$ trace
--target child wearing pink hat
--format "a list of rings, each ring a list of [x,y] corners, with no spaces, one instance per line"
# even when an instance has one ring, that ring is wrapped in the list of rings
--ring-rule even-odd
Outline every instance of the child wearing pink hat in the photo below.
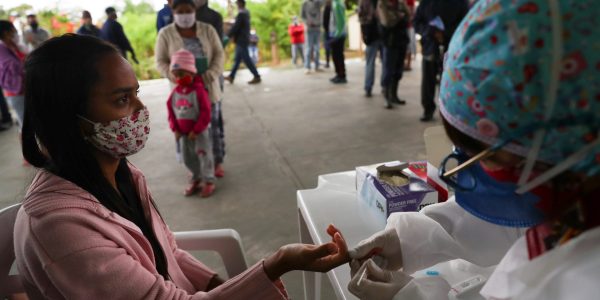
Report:
[[[212,144],[209,134],[209,129],[211,117],[211,106],[208,93],[201,77],[197,73],[194,54],[183,49],[174,53],[171,58],[170,70],[175,78],[177,84],[173,90],[167,102],[169,124],[179,144],[185,165],[192,174],[191,182],[184,192],[185,196],[190,196],[201,190],[203,197],[209,197],[215,190],[214,162]]]

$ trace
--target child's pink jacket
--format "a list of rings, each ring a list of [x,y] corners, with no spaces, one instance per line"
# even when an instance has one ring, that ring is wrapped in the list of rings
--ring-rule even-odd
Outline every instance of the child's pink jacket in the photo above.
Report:
[[[147,188],[145,179],[141,171],[130,165],[133,177],[144,209],[159,242],[162,246],[168,263],[168,272],[172,281],[166,281],[157,273],[154,263],[152,247],[139,228],[133,223],[106,208],[89,193],[69,181],[43,170],[38,172],[28,190],[22,206],[18,213],[14,237],[17,266],[30,299],[241,299],[285,299],[278,288],[265,274],[262,261],[210,292],[203,292],[215,273],[186,252],[177,248],[173,235],[151,204],[151,196]]]

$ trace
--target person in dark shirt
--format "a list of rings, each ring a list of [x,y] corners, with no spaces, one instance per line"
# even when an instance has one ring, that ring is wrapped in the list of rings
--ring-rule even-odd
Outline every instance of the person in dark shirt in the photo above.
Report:
[[[238,68],[242,60],[255,77],[247,84],[256,84],[261,82],[261,78],[249,54],[248,48],[250,41],[250,12],[245,8],[246,4],[245,0],[237,0],[238,14],[236,17],[235,22],[228,34],[229,37],[236,43],[234,59],[234,64],[230,73],[231,74],[224,79],[232,83],[233,83]]]
[[[162,9],[158,11],[157,16],[157,21],[156,25],[157,29],[157,33],[162,28],[167,25],[171,24],[173,21],[173,15],[171,9],[172,0],[168,0],[167,2]]]
[[[124,32],[122,25],[116,21],[117,17],[116,10],[112,7],[108,7],[105,11],[107,15],[107,20],[104,24],[101,30],[101,38],[115,45],[120,51],[123,57],[127,58],[126,52],[131,52],[131,57],[133,61],[137,64],[139,63],[136,57],[134,50]]]
[[[211,107],[211,124],[210,133],[212,137],[214,160],[215,158],[215,176],[220,177],[224,177],[224,172],[223,165],[226,152],[225,149],[225,136],[221,101],[213,102],[213,107]],[[196,20],[209,24],[215,29],[219,36],[222,43],[223,41],[223,18],[220,13],[210,8],[209,5],[208,0],[194,0],[196,7]],[[224,78],[222,74],[219,79],[221,90],[222,93],[224,89]]]
[[[322,25],[324,29],[324,36],[323,34],[325,52],[326,60],[325,68],[329,68],[330,66],[331,52],[331,40],[329,28],[331,11],[331,0],[326,0],[324,7],[323,13],[322,18],[323,16],[323,20]]]
[[[208,0],[194,0],[197,8],[196,13],[196,19],[199,21],[210,24],[216,30],[218,34],[220,39],[223,40],[223,18],[220,13],[214,10],[209,7]]]
[[[432,120],[436,108],[434,100],[437,81],[437,77],[441,75],[441,64],[444,54],[448,47],[451,38],[459,24],[468,11],[469,7],[468,0],[421,0],[414,16],[413,24],[416,32],[421,35],[422,55],[423,55],[422,64],[421,100],[424,111],[423,115],[420,120],[424,122]]]
[[[80,35],[88,35],[100,38],[100,29],[93,24],[91,15],[89,11],[83,11],[82,14],[81,23],[82,21],[82,26],[78,29],[76,33]]]

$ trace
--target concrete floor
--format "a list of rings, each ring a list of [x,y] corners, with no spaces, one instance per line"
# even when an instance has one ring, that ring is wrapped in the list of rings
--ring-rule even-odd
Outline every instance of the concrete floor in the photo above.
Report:
[[[240,72],[234,85],[227,84],[223,106],[227,152],[225,167],[226,176],[218,181],[216,193],[211,198],[185,197],[181,194],[187,183],[187,172],[184,166],[176,162],[173,137],[168,128],[165,104],[169,86],[165,80],[141,82],[141,98],[151,111],[152,131],[146,148],[130,160],[145,173],[155,201],[173,231],[225,228],[233,228],[241,234],[250,265],[276,250],[281,245],[299,241],[295,190],[315,188],[318,175],[352,169],[356,166],[391,160],[416,160],[426,158],[422,132],[429,126],[439,125],[439,121],[425,124],[418,121],[421,111],[419,92],[420,80],[420,62],[414,62],[414,71],[406,72],[398,94],[409,103],[390,111],[383,108],[384,101],[379,86],[375,86],[373,99],[363,97],[364,62],[356,59],[347,62],[349,84],[345,85],[333,85],[327,80],[334,75],[331,69],[323,73],[305,75],[302,69],[262,70],[263,84],[250,86],[245,83],[251,76],[246,70]],[[21,201],[34,171],[31,167],[23,167],[16,129],[0,132],[0,208]],[[283,277],[292,299],[303,298],[301,272],[292,272]],[[216,255],[199,254],[200,259],[222,271]],[[334,299],[334,294],[326,283],[323,288],[323,299]]]

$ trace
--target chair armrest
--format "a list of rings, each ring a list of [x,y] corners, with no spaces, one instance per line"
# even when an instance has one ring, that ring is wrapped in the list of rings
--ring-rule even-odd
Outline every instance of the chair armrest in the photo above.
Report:
[[[182,232],[174,232],[177,245],[179,248],[188,251],[214,251],[218,253],[222,259],[229,277],[229,279],[241,273],[247,269],[247,263],[244,254],[241,239],[237,231],[230,229],[218,229],[216,230],[188,231]]]

